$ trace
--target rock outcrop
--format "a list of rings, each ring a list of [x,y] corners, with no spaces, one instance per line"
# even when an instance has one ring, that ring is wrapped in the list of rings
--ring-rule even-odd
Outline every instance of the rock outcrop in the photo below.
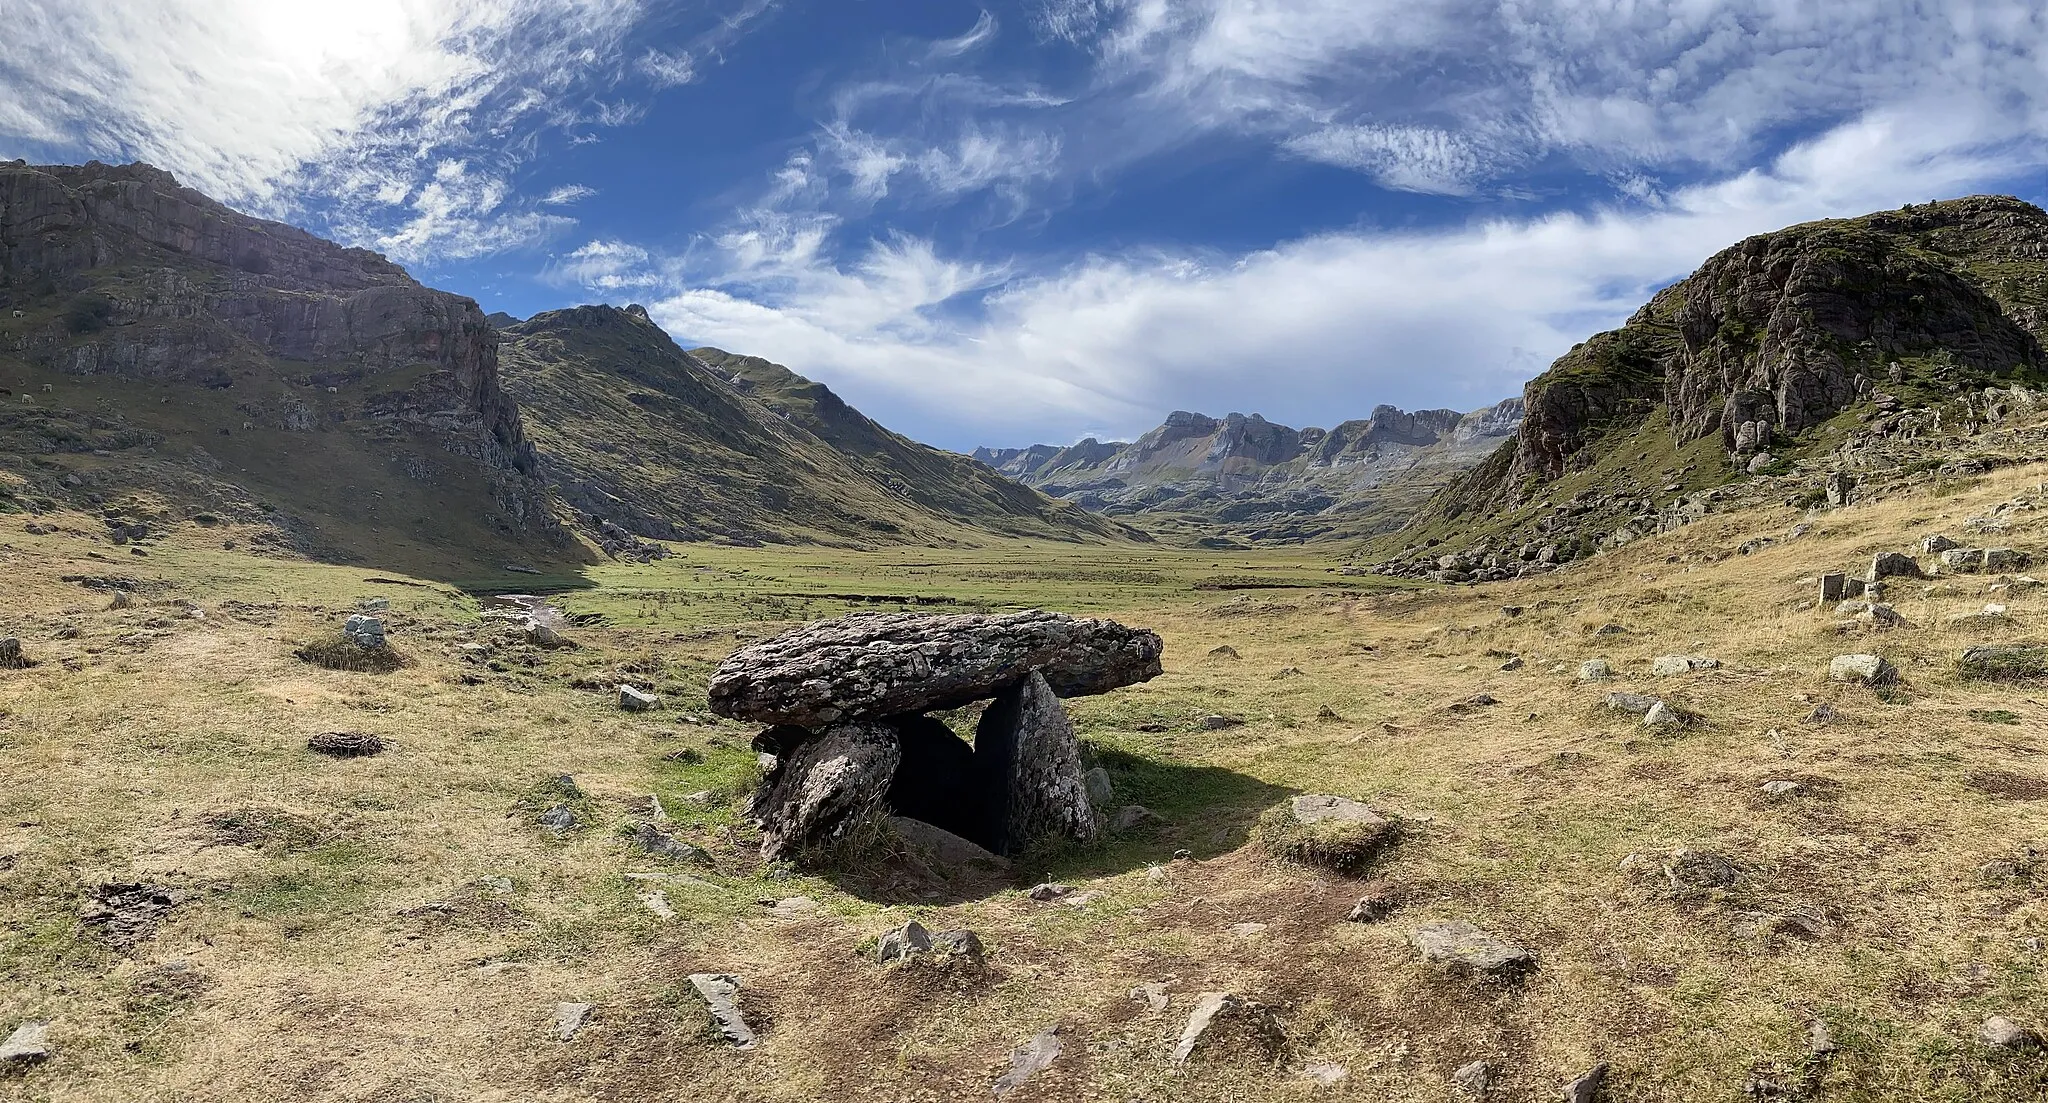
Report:
[[[749,805],[768,858],[795,857],[855,836],[861,827],[882,821],[923,823],[931,836],[958,836],[960,853],[1018,854],[1047,839],[1092,839],[1103,827],[1090,799],[1078,742],[1059,697],[1101,693],[1158,675],[1162,647],[1156,633],[1036,610],[999,616],[856,616],[815,624],[736,652],[712,675],[712,708],[724,716],[773,724],[755,739],[755,748],[775,761]],[[971,747],[926,710],[956,707],[988,699]]]
[[[2035,389],[2048,379],[2048,317],[2034,289],[2048,269],[2048,213],[2011,197],[1981,196],[1802,225],[1747,239],[1708,259],[1692,276],[1659,292],[1620,329],[1597,335],[1575,347],[1524,388],[1525,417],[1514,440],[1437,495],[1410,531],[1416,545],[1389,565],[1388,574],[1429,574],[1428,563],[1466,545],[1549,548],[1566,560],[1692,522],[1755,486],[1766,500],[1840,508],[1902,478],[1981,474],[1986,460],[1955,457],[2012,413],[2040,405]],[[1570,478],[1573,492],[1560,494],[1554,484]]]

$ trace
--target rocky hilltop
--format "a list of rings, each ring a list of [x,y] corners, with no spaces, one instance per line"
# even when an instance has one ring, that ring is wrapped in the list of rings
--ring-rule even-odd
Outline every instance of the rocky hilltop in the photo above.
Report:
[[[2048,366],[2048,213],[2013,197],[1979,196],[1797,226],[1747,239],[1710,258],[1694,275],[1659,292],[1619,330],[1598,334],[1573,349],[1524,389],[1525,419],[1514,439],[1440,494],[1410,529],[1383,543],[1396,573],[1500,577],[1613,547],[1752,497],[1824,507],[1918,480],[1975,472],[2029,457],[2041,443],[2000,427],[2015,410],[2032,407]]]
[[[479,557],[523,553],[569,554],[573,545],[547,509],[536,456],[516,406],[500,386],[495,336],[474,301],[422,286],[378,254],[336,245],[286,225],[240,215],[147,165],[34,166],[0,163],[0,386],[11,393],[0,419],[0,453],[42,493],[105,499],[146,488],[216,512],[268,521],[281,544],[341,558],[446,557],[451,548]]]
[[[1068,447],[1040,445],[1019,449],[977,449],[972,457],[1005,475],[1092,510],[1211,541],[1284,541],[1372,534],[1400,526],[1433,491],[1486,456],[1521,425],[1522,401],[1513,399],[1470,413],[1447,410],[1406,411],[1382,404],[1366,419],[1346,421],[1331,429],[1296,429],[1238,413],[1219,419],[1180,410],[1134,442],[1103,442],[1090,438]]]
[[[990,533],[1058,538],[1113,535],[1117,526],[884,430],[818,385],[775,365],[714,350],[686,353],[638,305],[574,307],[507,324],[501,333],[507,390],[530,416],[546,479],[584,527],[613,554],[642,552],[639,539],[857,543],[954,543]]]

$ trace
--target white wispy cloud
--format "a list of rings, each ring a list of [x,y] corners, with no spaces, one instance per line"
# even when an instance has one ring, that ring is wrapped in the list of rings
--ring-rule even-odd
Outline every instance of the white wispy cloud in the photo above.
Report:
[[[634,71],[655,85],[683,80],[694,56],[715,52],[771,7],[773,0],[749,0],[680,55],[631,52],[632,33],[661,5],[653,0],[96,0],[91,3],[25,0],[8,8],[0,49],[0,148],[67,159],[146,160],[172,171],[188,184],[257,213],[314,220],[315,227],[407,260],[454,259],[546,239],[568,220],[536,207],[572,201],[568,193],[534,202],[517,198],[510,183],[543,131],[618,126],[641,117],[643,101],[603,93]]]
[[[1390,189],[1414,192],[1459,195],[1470,193],[1473,179],[1486,167],[1483,157],[1466,139],[1444,130],[1423,127],[1338,125],[1298,135],[1283,142],[1284,148],[1305,158],[1366,172]]]
[[[540,204],[548,206],[560,206],[573,204],[598,195],[597,189],[581,184],[571,184],[552,189],[539,200]]]
[[[1083,425],[1142,431],[1169,407],[1256,410],[1295,424],[1325,423],[1361,413],[1379,402],[1470,407],[1503,398],[1570,345],[1627,317],[1652,291],[1742,236],[1809,219],[1854,214],[1991,186],[2048,163],[2042,142],[2009,131],[1999,118],[1877,111],[1794,148],[1761,167],[1663,193],[1660,200],[1423,232],[1352,231],[1314,235],[1238,256],[1178,250],[1090,257],[1047,273],[947,259],[923,241],[894,239],[841,266],[819,246],[828,236],[722,265],[746,279],[708,277],[702,262],[650,308],[677,337],[767,356],[825,378],[885,422],[921,428],[944,445],[1069,439]]]

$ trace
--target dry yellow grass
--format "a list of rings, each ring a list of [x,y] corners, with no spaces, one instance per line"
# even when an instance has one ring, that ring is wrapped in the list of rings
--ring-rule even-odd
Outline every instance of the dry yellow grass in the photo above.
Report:
[[[568,607],[608,615],[613,626],[572,630],[578,648],[539,652],[446,587],[364,582],[373,572],[224,553],[221,530],[183,529],[141,559],[107,546],[76,516],[43,537],[1,518],[0,564],[11,584],[0,635],[20,634],[36,667],[0,672],[0,1027],[49,1018],[55,1059],[0,1079],[0,1097],[59,1100],[749,1100],[986,1098],[1012,1047],[1052,1024],[1064,1027],[1063,1056],[1008,1099],[1452,1099],[1451,1069],[1479,1057],[1501,1064],[1503,1098],[1545,1098],[1597,1060],[1613,1062],[1612,1100],[1734,1099],[1752,1078],[1837,1099],[2038,1099],[2044,1059],[1991,1054],[1974,1040],[1986,1014],[2048,1026],[2036,939],[2048,938],[2048,875],[1999,879],[1981,871],[2048,837],[2041,690],[1957,680],[1953,658],[1973,641],[2048,637],[2048,600],[1969,575],[1891,588],[1912,627],[1841,638],[1805,579],[1914,542],[2019,497],[2042,502],[2039,467],[1924,496],[1818,515],[1809,533],[1744,557],[1734,547],[1802,520],[1788,509],[1718,516],[1539,580],[1469,590],[1344,590],[1310,557],[1024,546],[918,553],[693,548],[667,564],[599,569]],[[1123,790],[1169,823],[1026,870],[1101,894],[1085,907],[1036,903],[1013,891],[955,903],[881,904],[749,857],[731,808],[751,769],[747,728],[707,721],[702,679],[739,635],[850,607],[852,593],[1077,609],[1158,628],[1168,641],[1167,675],[1145,686],[1072,703],[1078,727]],[[1362,883],[1270,861],[1245,839],[1256,817],[1295,791],[1353,795],[1403,820],[1403,838],[1370,870],[1403,897],[1386,921],[1345,923]],[[1236,1059],[1176,1070],[1165,1058],[1197,992],[1230,989],[1279,1008],[1291,1045],[1272,1065]],[[1408,930],[1434,918],[1468,920],[1537,951],[1541,966],[1521,988],[1479,987],[1434,973],[1406,945]],[[881,969],[862,945],[911,916],[982,933],[993,969],[981,979]],[[371,594],[392,599],[392,633],[414,663],[388,675],[322,670],[292,655]],[[107,882],[155,882],[190,894],[148,939],[122,951],[79,920],[90,889]],[[1683,847],[1726,854],[1744,873],[1734,886],[1677,900],[1621,863]],[[738,973],[762,1045],[736,1054],[707,1036],[687,975]],[[652,792],[718,864],[710,871],[645,857],[620,835]],[[560,773],[587,792],[591,827],[558,840],[534,824],[529,797]],[[1660,734],[1600,705],[1615,688],[1659,694],[1700,714],[1693,728]],[[1829,683],[1828,658],[1865,649],[1889,656],[1905,683],[1884,692]],[[377,733],[391,749],[351,761],[310,754],[305,739],[327,729]],[[665,694],[663,710],[624,715],[602,689],[620,674]],[[130,609],[61,576],[119,574],[144,582]],[[556,1001],[594,1003],[593,1025],[566,1044],[550,1034]],[[1721,669],[1653,679],[1649,660],[1672,653],[1713,655]],[[2026,508],[1994,542],[2041,551],[2048,525]],[[1990,599],[2010,605],[2011,628],[1950,627]],[[1806,1056],[1809,1022],[1828,1022],[1841,1049],[1825,1063]],[[817,913],[783,920],[756,901],[814,896]],[[1343,1064],[1349,1078],[1326,1088],[1299,1075],[1311,1061]],[[1580,685],[1571,672],[1596,656],[1615,664],[1613,681]],[[1163,980],[1172,1000],[1162,1015],[1126,993]],[[658,888],[677,916],[661,919],[637,898]],[[1194,722],[1212,712],[1247,721],[1216,732]],[[1765,797],[1769,780],[1804,782],[1793,797]],[[1296,588],[1218,590],[1249,577]]]

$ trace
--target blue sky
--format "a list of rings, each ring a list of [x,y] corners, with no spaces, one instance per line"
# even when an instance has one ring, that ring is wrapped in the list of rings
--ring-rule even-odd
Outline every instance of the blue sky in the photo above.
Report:
[[[1508,396],[1576,340],[1622,321],[1648,294],[1746,233],[1980,190],[2048,198],[2048,18],[2036,2],[1868,0],[1026,0],[1020,3],[848,0],[102,0],[16,0],[0,50],[0,156],[45,161],[148,159],[233,205],[392,255],[425,281],[519,315],[587,301],[643,302],[677,340],[766,356],[828,383],[883,423],[945,448],[1137,434],[1177,407],[1325,426],[1385,403],[1467,409]]]

